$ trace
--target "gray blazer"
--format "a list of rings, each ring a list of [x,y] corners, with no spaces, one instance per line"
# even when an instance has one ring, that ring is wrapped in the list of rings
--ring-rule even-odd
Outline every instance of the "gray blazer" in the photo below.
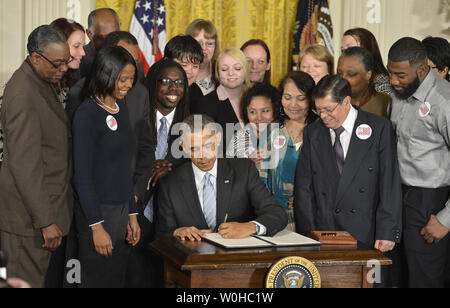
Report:
[[[5,89],[0,119],[4,134],[4,159],[0,174],[0,230],[22,236],[41,236],[41,229],[52,224],[56,224],[62,229],[64,236],[68,233],[73,213],[73,192],[70,184],[71,172],[71,145],[70,124],[62,105],[58,101],[52,86],[37,75],[30,62],[26,60],[9,81]]]

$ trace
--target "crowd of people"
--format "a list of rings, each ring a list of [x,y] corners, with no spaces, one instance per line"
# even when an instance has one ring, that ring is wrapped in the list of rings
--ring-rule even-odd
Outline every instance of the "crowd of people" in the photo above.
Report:
[[[174,237],[182,241],[199,241],[208,233],[217,232],[225,238],[240,238],[255,234],[272,236],[285,228],[309,236],[313,230],[347,230],[361,243],[381,251],[394,261],[389,271],[384,271],[380,286],[443,287],[449,270],[450,190],[450,45],[445,38],[428,37],[422,41],[409,37],[400,38],[389,50],[388,61],[384,64],[375,36],[363,28],[348,29],[342,39],[342,52],[337,64],[326,47],[319,45],[306,46],[299,56],[298,70],[289,72],[278,85],[271,84],[271,54],[266,42],[252,38],[240,46],[220,46],[216,28],[211,21],[197,19],[188,26],[185,34],[174,37],[166,45],[163,59],[152,65],[145,77],[136,37],[120,28],[119,18],[112,9],[97,9],[89,15],[87,31],[77,22],[61,18],[35,29],[27,39],[28,56],[6,85],[0,113],[0,126],[3,132],[3,160],[0,166],[0,223],[1,249],[9,254],[8,276],[23,279],[33,287],[163,287],[163,264],[148,246],[157,236]],[[67,260],[80,260],[82,278],[73,285],[66,280]],[[86,34],[91,42],[85,45]]]

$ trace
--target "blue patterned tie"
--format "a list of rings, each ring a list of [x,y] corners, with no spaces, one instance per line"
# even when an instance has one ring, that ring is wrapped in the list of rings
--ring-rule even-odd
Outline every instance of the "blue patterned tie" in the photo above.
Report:
[[[168,132],[167,125],[167,120],[164,116],[160,119],[161,125],[158,131],[157,136],[157,146],[155,152],[155,156],[156,160],[159,160],[164,159],[167,153],[168,141],[167,142],[168,135],[167,130]],[[144,211],[144,216],[151,222],[153,222],[154,211],[153,206],[153,196],[148,203]]]
[[[203,212],[207,223],[210,229],[214,231],[216,224],[216,195],[214,187],[211,181],[212,175],[207,172],[204,177],[203,194]]]
[[[157,138],[157,145],[155,153],[155,157],[157,161],[158,160],[164,159],[167,153],[168,141],[167,143],[168,136],[167,119],[163,116],[160,121],[161,125],[158,131]]]

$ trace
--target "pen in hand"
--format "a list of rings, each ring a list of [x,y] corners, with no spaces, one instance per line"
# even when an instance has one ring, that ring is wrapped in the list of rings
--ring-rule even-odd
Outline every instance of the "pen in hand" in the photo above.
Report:
[[[223,223],[226,223],[228,218],[228,213],[226,213]],[[215,233],[218,233],[219,229],[220,226],[217,226],[215,230]]]

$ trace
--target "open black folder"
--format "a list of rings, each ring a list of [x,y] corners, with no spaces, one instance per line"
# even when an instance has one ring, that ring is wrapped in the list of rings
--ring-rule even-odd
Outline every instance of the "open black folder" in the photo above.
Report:
[[[214,233],[206,234],[205,240],[221,247],[228,248],[245,248],[268,247],[295,246],[321,245],[321,243],[317,241],[294,232],[286,230],[283,230],[272,237],[268,236],[259,236],[255,235],[251,236],[241,239],[225,239],[221,237],[218,233]]]

